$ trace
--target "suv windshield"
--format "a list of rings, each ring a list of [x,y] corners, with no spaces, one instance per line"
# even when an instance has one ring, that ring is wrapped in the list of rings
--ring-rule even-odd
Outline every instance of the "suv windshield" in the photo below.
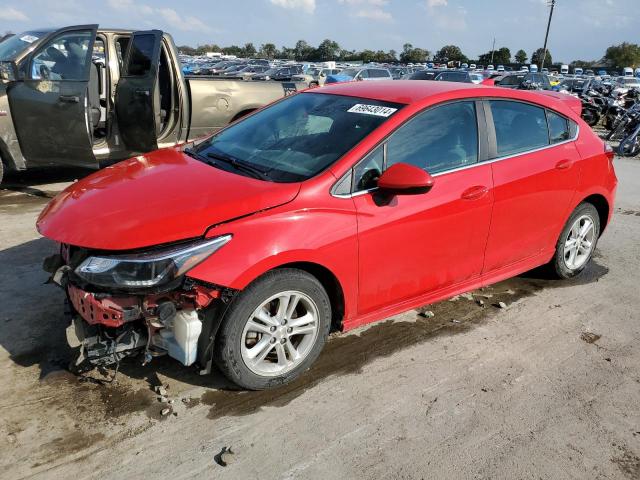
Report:
[[[48,33],[48,32],[28,31],[10,37],[1,42],[0,43],[0,60],[6,61],[7,60],[13,60],[20,53],[31,46],[36,41]]]
[[[198,146],[195,153],[204,160],[211,159],[215,166],[243,174],[247,174],[245,167],[261,172],[264,179],[281,183],[302,181],[314,176],[332,164],[399,110],[403,105],[368,99],[316,93],[303,93],[292,96],[258,112],[216,134]]]

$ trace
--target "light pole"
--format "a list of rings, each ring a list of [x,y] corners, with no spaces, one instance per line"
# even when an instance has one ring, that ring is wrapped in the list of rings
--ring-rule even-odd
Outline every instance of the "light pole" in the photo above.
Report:
[[[493,41],[491,53],[491,65],[493,65],[494,56],[495,50],[495,38],[494,36]]]
[[[547,43],[549,32],[552,17],[554,8],[555,6],[556,0],[550,0],[550,10],[548,22],[545,37],[543,51],[544,49],[543,57],[540,68],[540,71],[542,71],[546,57],[547,51]]]

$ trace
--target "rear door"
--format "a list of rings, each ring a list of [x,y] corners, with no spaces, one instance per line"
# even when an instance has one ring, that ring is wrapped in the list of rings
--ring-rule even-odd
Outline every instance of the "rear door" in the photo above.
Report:
[[[63,28],[52,33],[42,40],[32,53],[22,60],[19,67],[24,81],[17,82],[7,91],[14,124],[22,152],[30,165],[68,164],[78,166],[98,166],[92,151],[93,140],[88,117],[88,89],[90,68],[96,68],[92,63],[92,53],[98,25],[84,25]]]
[[[161,127],[158,79],[158,73],[163,32],[158,30],[134,32],[129,42],[124,64],[124,68],[116,89],[115,104],[118,124],[121,136],[126,149],[135,152],[148,152],[158,148],[157,141],[158,134]]]
[[[492,100],[488,103],[487,124],[495,126],[495,138],[490,130],[490,137],[496,140],[492,147],[492,169],[494,185],[494,206],[484,268],[485,273],[505,268],[547,251],[552,252],[561,229],[568,217],[570,205],[580,179],[579,166],[573,161],[579,156],[573,141],[576,131],[568,119],[536,105],[508,100]]]

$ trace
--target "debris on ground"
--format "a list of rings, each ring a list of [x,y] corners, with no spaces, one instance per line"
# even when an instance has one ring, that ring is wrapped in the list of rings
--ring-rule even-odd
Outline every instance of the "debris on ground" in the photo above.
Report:
[[[235,453],[230,447],[223,447],[221,451],[214,457],[214,461],[219,465],[225,467],[234,462],[236,457],[234,457]]]
[[[601,338],[601,335],[590,332],[583,332],[580,336],[581,339],[587,343],[592,344],[594,343]]]
[[[167,395],[167,390],[165,387],[161,385],[162,386],[156,386],[155,389],[157,394],[161,396],[166,397]]]
[[[425,310],[427,311],[423,311],[419,312],[419,315],[425,318],[432,318],[435,316],[434,312],[430,310]]]
[[[476,301],[477,305],[482,306],[484,306],[484,301],[480,299],[476,299]]]
[[[501,301],[493,305],[498,308],[503,309],[507,308],[507,304],[504,302]]]
[[[163,408],[161,411],[161,415],[164,416],[166,416],[170,414],[172,410],[173,409],[166,407],[168,408]]]

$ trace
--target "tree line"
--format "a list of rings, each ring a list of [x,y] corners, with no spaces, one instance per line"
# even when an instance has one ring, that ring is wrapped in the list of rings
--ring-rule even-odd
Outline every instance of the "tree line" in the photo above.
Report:
[[[274,43],[264,43],[257,48],[251,41],[242,46],[234,45],[223,47],[216,44],[206,44],[195,47],[184,45],[177,47],[181,53],[189,55],[203,55],[207,52],[215,52],[247,58],[256,57],[271,59],[283,59],[314,62],[334,60],[339,61],[354,61],[386,63],[422,63],[430,61],[438,63],[476,63],[484,65],[505,65],[513,63],[522,64],[531,63],[541,65],[544,56],[544,65],[553,65],[553,58],[549,49],[538,48],[529,56],[525,50],[519,48],[513,56],[508,46],[484,53],[476,59],[468,58],[457,45],[447,45],[434,52],[424,48],[416,47],[409,43],[404,44],[401,52],[392,49],[387,51],[366,49],[360,51],[343,49],[335,40],[325,39],[316,48],[304,40],[298,40],[293,48],[284,46],[278,49]],[[589,61],[577,60],[570,63],[575,66],[595,66],[599,65],[620,68],[628,66],[635,67],[640,66],[640,45],[624,42],[622,44],[609,46],[601,59]]]

